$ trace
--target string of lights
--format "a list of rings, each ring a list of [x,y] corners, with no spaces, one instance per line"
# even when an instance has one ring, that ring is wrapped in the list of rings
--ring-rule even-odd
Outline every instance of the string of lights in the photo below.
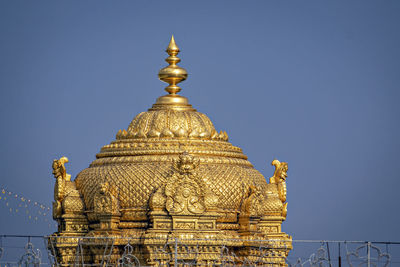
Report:
[[[54,226],[54,222],[51,216],[51,208],[44,204],[33,200],[26,197],[22,195],[8,190],[4,187],[0,187],[0,203],[4,204],[7,208],[10,213],[15,213],[24,214],[28,220],[37,221],[43,221],[47,223],[50,229]]]

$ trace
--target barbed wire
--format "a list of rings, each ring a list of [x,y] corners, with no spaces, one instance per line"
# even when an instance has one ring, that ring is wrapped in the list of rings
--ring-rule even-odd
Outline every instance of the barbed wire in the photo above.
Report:
[[[400,242],[386,241],[381,241],[377,244],[369,241],[351,241],[335,240],[332,242],[324,240],[293,240],[295,251],[296,247],[301,249],[301,253],[296,256],[290,254],[286,259],[287,266],[300,267],[328,267],[341,266],[337,264],[341,262],[343,266],[364,266],[367,260],[371,262],[371,266],[398,266],[399,260]],[[11,260],[20,258],[20,253],[24,253],[24,246],[15,247],[15,242],[7,243],[6,239],[21,238],[27,240],[28,244],[35,244],[35,250],[40,243],[39,240],[46,240],[53,243],[57,239],[61,239],[62,244],[68,244],[87,249],[87,246],[91,244],[100,245],[94,240],[102,241],[103,244],[110,245],[114,244],[114,239],[121,239],[121,237],[80,237],[40,236],[18,235],[0,235],[0,247],[6,251],[8,249],[20,249],[16,253],[17,258],[6,257]],[[186,256],[195,257],[199,256],[195,252],[200,253],[200,250],[196,250],[196,244],[192,242],[186,250],[179,249],[177,253],[170,249],[170,245],[180,247],[187,246],[186,241],[190,240],[209,241],[209,239],[183,239],[175,238],[170,240],[167,245],[158,252],[164,255],[169,255],[170,259],[177,259],[177,265],[183,264],[186,266],[197,266],[195,259],[193,262],[186,259]],[[135,259],[141,258],[141,254],[129,248],[142,238],[124,237],[126,244],[120,244],[120,246],[128,244],[127,248],[121,256],[119,263],[130,263],[126,266],[145,266]],[[254,263],[254,265],[260,265],[260,262],[252,262],[248,259],[240,265],[240,256],[231,253],[221,255],[223,261],[229,266],[230,260],[237,266],[251,266],[246,264]],[[49,264],[44,256],[46,252],[46,249],[49,254],[49,243],[40,246],[41,254],[36,254],[42,256],[40,266],[44,266]],[[339,255],[329,257],[328,253],[328,243],[332,244],[339,243],[343,245],[341,251],[339,246],[329,247],[332,251],[333,247],[339,248]],[[111,251],[108,246],[104,246],[104,266],[116,266],[116,263],[110,263],[111,258],[108,255]],[[229,252],[234,252],[228,243],[220,243]],[[391,255],[386,251],[380,249],[389,244],[392,251]],[[375,250],[375,255],[369,256],[366,252],[368,247]],[[83,260],[84,251],[77,251],[77,259]],[[269,249],[271,248],[267,243],[272,240],[264,240],[263,249]],[[89,259],[84,260],[85,266],[98,266],[85,261]],[[272,263],[268,264],[266,261],[264,266],[277,266]],[[71,243],[65,243],[64,239],[71,239]],[[199,242],[198,246],[204,245],[203,242]],[[340,260],[340,251],[342,252],[342,260]],[[351,247],[344,246],[351,243]],[[188,248],[194,246],[193,251]],[[234,239],[237,241],[246,239]],[[364,248],[362,254],[360,248]],[[380,248],[374,245],[380,245]],[[226,266],[223,264],[217,266]]]

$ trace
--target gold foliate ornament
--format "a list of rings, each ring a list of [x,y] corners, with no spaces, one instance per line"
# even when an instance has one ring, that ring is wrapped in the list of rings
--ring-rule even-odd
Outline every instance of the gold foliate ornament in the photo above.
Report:
[[[179,156],[179,160],[174,160],[173,166],[174,170],[170,178],[165,187],[164,191],[167,198],[166,201],[166,209],[171,214],[201,214],[216,207],[218,203],[218,198],[213,193],[209,191],[203,180],[198,175],[195,171],[199,163],[199,159],[195,158],[186,152],[184,152]]]
[[[56,179],[54,217],[60,226],[54,235],[56,254],[63,267],[75,264],[79,237],[113,238],[114,249],[109,258],[112,264],[117,265],[125,246],[130,246],[141,264],[155,266],[173,264],[177,259],[197,262],[198,266],[222,265],[221,250],[228,247],[238,255],[238,262],[263,256],[262,263],[271,262],[277,266],[285,266],[285,260],[291,247],[291,238],[281,231],[281,225],[286,216],[286,181],[287,164],[273,161],[276,171],[268,183],[263,175],[254,168],[240,148],[231,144],[225,131],[218,132],[209,118],[192,107],[187,98],[177,94],[181,89],[177,84],[187,79],[187,71],[177,65],[181,61],[178,57],[179,49],[173,37],[167,49],[169,65],[158,72],[159,79],[169,84],[165,89],[169,93],[158,98],[150,108],[134,117],[127,129],[119,130],[114,141],[102,147],[95,160],[72,181],[66,172],[64,164],[69,161],[64,157],[53,162],[53,172]],[[103,250],[91,243],[82,258],[93,264],[102,264]],[[172,240],[179,240],[178,247],[168,247],[167,251],[183,251],[189,247],[196,247],[200,253],[161,254],[160,250]],[[266,251],[255,250],[253,242],[265,238]],[[74,240],[56,239],[60,237],[74,236]],[[271,239],[281,240],[271,247]]]

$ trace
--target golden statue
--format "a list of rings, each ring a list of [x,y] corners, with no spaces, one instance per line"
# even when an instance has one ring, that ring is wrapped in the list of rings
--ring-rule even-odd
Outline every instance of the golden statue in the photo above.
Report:
[[[280,161],[276,159],[272,161],[271,165],[275,166],[275,170],[274,174],[270,179],[270,183],[273,184],[277,184],[278,188],[279,196],[282,202],[286,202],[286,181],[288,168],[288,164],[285,162],[280,162]]]
[[[224,265],[225,259],[222,253],[228,249],[237,256],[234,260],[236,266],[251,261],[258,265],[286,266],[285,260],[291,248],[291,237],[281,231],[281,225],[286,217],[286,189],[287,163],[276,160],[272,162],[276,169],[268,184],[263,175],[254,168],[240,148],[231,144],[225,131],[217,131],[209,118],[192,107],[187,98],[177,94],[182,90],[177,84],[187,79],[187,71],[179,66],[179,49],[173,37],[166,51],[169,55],[166,60],[169,65],[159,71],[159,79],[169,84],[165,89],[169,93],[158,98],[151,108],[139,114],[132,120],[127,129],[119,130],[114,141],[102,148],[88,168],[80,172],[72,182],[63,165],[69,161],[64,157],[53,162],[53,173],[56,177],[54,215],[59,225],[58,231],[50,237],[58,263],[62,266],[69,266],[76,263],[77,258],[93,264],[104,264],[104,241],[112,240],[113,248],[106,262],[117,265],[125,255],[124,248],[129,248],[140,264],[153,266],[164,265],[176,265],[178,261],[196,261],[197,266]],[[89,237],[97,240],[84,244],[87,249],[81,252],[82,240]],[[187,248],[195,249],[196,253],[190,252]]]
[[[68,158],[64,157],[63,157],[58,160],[57,159],[53,160],[52,169],[53,167],[53,174],[56,179],[56,182],[54,190],[53,214],[53,216],[54,220],[55,219],[59,218],[62,214],[62,200],[64,199],[65,189],[65,184],[66,182],[71,180],[71,175],[67,174],[66,169],[64,164],[68,162]]]

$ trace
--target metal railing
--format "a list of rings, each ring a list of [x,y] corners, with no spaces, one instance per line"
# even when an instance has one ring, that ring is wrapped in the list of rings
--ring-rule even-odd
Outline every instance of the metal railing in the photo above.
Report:
[[[1,235],[0,240],[0,267],[4,266],[58,266],[55,245],[55,241],[75,246],[74,266],[146,266],[139,260],[144,257],[135,249],[135,245],[144,240],[126,238],[121,244],[121,238],[116,239],[110,238],[66,237],[25,236],[19,235]],[[394,266],[400,266],[400,242],[341,241],[323,240],[292,240],[293,247],[286,260],[287,266],[300,267],[325,267],[363,266],[367,267]],[[155,254],[159,255],[160,260],[157,264],[157,258],[154,265],[159,266],[199,266],[196,260],[205,251],[201,248],[211,240],[191,239],[181,240],[177,238],[172,238],[159,247]],[[210,264],[210,266],[273,266],[277,264],[263,262],[258,259],[239,257],[232,248],[231,243],[239,241],[249,241],[247,240],[230,240],[218,240],[220,245],[218,264]],[[264,257],[264,253],[273,247],[285,246],[285,242],[278,240],[258,240],[252,246],[260,251],[260,259]],[[90,245],[95,245],[102,250],[101,258],[97,264],[93,264],[85,256],[88,252]],[[111,263],[112,252],[117,246],[121,247],[119,258]],[[161,258],[168,258],[175,259],[166,265],[161,263]],[[274,257],[270,253],[268,257]]]

